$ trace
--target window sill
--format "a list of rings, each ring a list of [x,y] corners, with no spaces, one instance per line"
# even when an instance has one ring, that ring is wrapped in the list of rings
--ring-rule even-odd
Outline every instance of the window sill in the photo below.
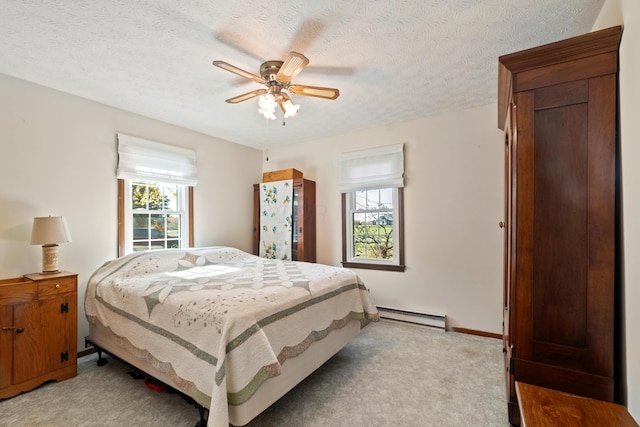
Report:
[[[404,272],[406,267],[405,265],[392,265],[386,264],[366,263],[362,263],[350,262],[342,261],[341,263],[343,267],[347,268],[362,269],[380,270],[387,271],[395,271]]]

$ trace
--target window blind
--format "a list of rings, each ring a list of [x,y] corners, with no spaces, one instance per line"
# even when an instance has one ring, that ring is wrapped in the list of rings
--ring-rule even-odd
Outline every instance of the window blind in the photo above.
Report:
[[[117,178],[124,179],[142,179],[150,181],[172,183],[193,186],[197,185],[197,177],[196,154],[194,150],[160,143],[118,133],[118,155]]]
[[[399,188],[404,186],[404,167],[403,144],[398,144],[378,148],[345,153],[340,156],[339,163],[339,170],[340,174],[339,189],[341,193],[377,188]]]

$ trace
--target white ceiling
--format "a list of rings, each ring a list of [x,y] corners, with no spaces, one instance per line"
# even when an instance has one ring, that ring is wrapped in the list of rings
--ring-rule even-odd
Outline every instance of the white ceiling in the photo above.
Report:
[[[259,148],[311,140],[355,130],[488,104],[496,101],[497,63],[500,55],[589,32],[605,0],[338,0],[306,1],[284,0],[188,0],[0,0],[0,72],[128,111],[241,144]],[[335,101],[293,95],[294,101],[301,105],[300,112],[283,126],[279,109],[277,120],[268,122],[257,113],[257,98],[233,105],[223,100],[264,86],[212,66],[212,60],[222,60],[258,75],[260,64],[266,60],[282,60],[291,49],[307,55],[311,64],[296,77],[293,83],[340,88],[340,97]]]

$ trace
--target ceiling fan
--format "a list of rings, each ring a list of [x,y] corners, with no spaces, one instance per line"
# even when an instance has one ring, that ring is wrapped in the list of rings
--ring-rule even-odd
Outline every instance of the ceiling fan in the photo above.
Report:
[[[292,50],[284,61],[265,61],[260,68],[260,75],[253,74],[223,61],[213,61],[213,65],[266,86],[268,89],[259,89],[227,99],[227,103],[238,103],[259,96],[259,112],[266,118],[274,120],[276,106],[280,106],[285,118],[294,116],[301,106],[295,105],[286,91],[293,94],[335,100],[339,95],[339,89],[332,88],[292,84],[292,79],[308,65],[309,61],[305,56]]]

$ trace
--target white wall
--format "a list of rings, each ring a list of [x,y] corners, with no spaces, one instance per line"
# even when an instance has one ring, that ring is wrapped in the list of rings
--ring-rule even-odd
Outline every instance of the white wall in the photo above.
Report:
[[[637,78],[640,74],[640,57],[637,52],[640,41],[640,2],[636,0],[607,0],[594,26],[594,30],[601,29],[617,25],[623,25],[623,34],[620,49],[620,102],[620,129],[622,176],[623,232],[623,284],[624,306],[624,332],[625,384],[627,404],[630,412],[636,420],[640,421],[640,335],[637,328],[640,323],[640,262],[640,187],[640,128],[637,121],[640,116],[640,83]]]
[[[83,348],[88,328],[83,309],[84,289],[90,274],[104,262],[117,256],[117,188],[115,174],[117,155],[116,133],[121,132],[157,141],[196,149],[200,181],[194,191],[195,246],[228,245],[251,251],[253,184],[261,178],[261,151],[213,138],[6,76],[0,75],[0,239],[0,278],[16,277],[41,270],[41,246],[29,246],[33,216],[65,215],[73,241],[60,246],[60,268],[79,273],[79,349]]]
[[[497,127],[496,104],[479,108],[402,123],[398,123],[312,142],[269,148],[269,161],[263,160],[263,171],[295,168],[317,183],[317,208],[318,262],[340,266],[341,256],[341,226],[340,195],[337,188],[337,161],[339,153],[405,142],[405,259],[407,267],[406,272],[357,271],[371,291],[376,303],[381,306],[421,312],[446,314],[450,326],[495,333],[502,333],[502,298],[503,232],[497,225],[503,219],[504,139],[502,132]]]

